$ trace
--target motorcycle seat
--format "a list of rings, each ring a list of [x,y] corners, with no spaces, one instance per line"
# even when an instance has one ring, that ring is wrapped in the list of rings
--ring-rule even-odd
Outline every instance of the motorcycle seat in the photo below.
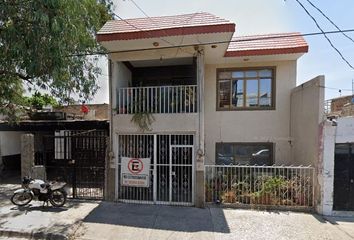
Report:
[[[40,184],[41,189],[42,188],[45,188],[46,189],[50,187],[50,184],[48,183],[42,183],[44,184]]]

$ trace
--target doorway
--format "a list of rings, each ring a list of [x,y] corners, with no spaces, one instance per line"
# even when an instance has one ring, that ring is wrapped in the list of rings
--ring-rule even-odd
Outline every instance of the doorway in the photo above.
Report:
[[[155,204],[182,205],[190,206],[194,204],[194,135],[187,135],[145,134],[143,135],[118,135],[118,165],[117,176],[118,188],[117,196],[120,201],[125,202]],[[122,177],[122,157],[133,158],[148,158],[150,162],[149,167],[149,182],[145,187],[131,186],[127,186],[123,184]]]
[[[342,144],[336,144],[335,149],[335,155],[334,178],[334,200],[333,209],[339,211],[354,211],[354,143],[346,143]]]

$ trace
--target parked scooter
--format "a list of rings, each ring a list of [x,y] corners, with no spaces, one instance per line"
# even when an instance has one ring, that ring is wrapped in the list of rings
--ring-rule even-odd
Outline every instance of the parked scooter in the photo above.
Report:
[[[22,189],[16,190],[11,198],[12,203],[18,206],[24,206],[30,203],[33,199],[44,202],[43,205],[49,201],[54,207],[62,207],[66,203],[67,195],[66,190],[65,192],[64,186],[67,184],[62,182],[57,182],[49,183],[39,179],[33,179],[28,177],[24,177],[22,181]]]

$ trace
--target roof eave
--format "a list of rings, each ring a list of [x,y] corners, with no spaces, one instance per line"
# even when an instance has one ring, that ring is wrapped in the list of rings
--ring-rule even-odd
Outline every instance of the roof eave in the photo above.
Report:
[[[238,57],[257,56],[274,55],[287,54],[306,53],[308,52],[309,47],[307,46],[302,46],[300,47],[285,48],[267,49],[260,49],[244,50],[226,51],[224,57]]]
[[[235,32],[235,23],[228,23],[226,24],[205,25],[201,26],[179,27],[175,28],[161,29],[142,31],[131,32],[113,33],[97,33],[96,37],[98,42],[114,41],[123,40],[133,40],[151,38],[156,38],[172,36],[180,36],[187,35],[204,34],[224,32]]]

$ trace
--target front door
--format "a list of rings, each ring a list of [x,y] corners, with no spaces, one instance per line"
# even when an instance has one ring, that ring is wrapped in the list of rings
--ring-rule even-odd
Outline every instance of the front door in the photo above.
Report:
[[[148,135],[118,135],[119,146],[118,179],[118,199],[124,202],[164,204],[179,205],[193,205],[194,199],[194,135],[155,135],[152,134]],[[132,187],[122,186],[121,181],[121,157],[136,158],[150,158],[150,183],[148,187]]]
[[[170,194],[169,201],[173,203],[186,204],[193,202],[193,188],[194,184],[193,173],[193,146],[183,145],[171,145],[170,148],[170,183]]]
[[[335,151],[334,181],[334,204],[333,209],[335,210],[350,211],[354,211],[354,143],[349,144],[336,144]]]

